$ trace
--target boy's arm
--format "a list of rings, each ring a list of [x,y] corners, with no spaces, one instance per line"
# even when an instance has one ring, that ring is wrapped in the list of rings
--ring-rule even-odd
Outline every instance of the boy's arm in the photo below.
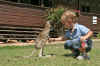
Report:
[[[93,35],[93,33],[90,29],[89,32],[85,35],[81,37],[80,38],[81,41],[83,41],[89,38]]]
[[[79,28],[82,35],[80,38],[81,41],[83,41],[89,38],[93,35],[93,31],[92,31],[87,27],[83,25],[80,25]]]
[[[62,36],[61,36],[57,38],[51,38],[48,40],[55,41],[63,41],[68,39]]]

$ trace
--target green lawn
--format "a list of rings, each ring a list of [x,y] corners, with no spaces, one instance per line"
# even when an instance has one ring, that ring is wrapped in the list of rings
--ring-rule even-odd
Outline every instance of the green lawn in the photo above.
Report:
[[[94,46],[91,52],[90,53],[91,58],[90,61],[86,60],[80,60],[80,61],[73,58],[69,56],[65,56],[71,53],[69,50],[65,50],[63,47],[63,44],[54,45],[50,46],[46,46],[45,49],[44,53],[47,54],[52,54],[56,55],[48,58],[42,58],[34,57],[34,56],[31,58],[18,58],[18,56],[25,56],[29,55],[34,48],[33,46],[19,47],[14,46],[10,47],[0,47],[0,66],[100,66],[100,41],[96,42],[94,42]]]

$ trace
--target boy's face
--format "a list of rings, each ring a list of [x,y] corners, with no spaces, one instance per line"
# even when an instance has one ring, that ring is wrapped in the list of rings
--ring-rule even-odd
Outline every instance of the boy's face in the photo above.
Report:
[[[71,19],[67,19],[69,20],[63,20],[62,23],[62,25],[63,23],[65,27],[71,29],[69,28],[73,28],[73,20]]]

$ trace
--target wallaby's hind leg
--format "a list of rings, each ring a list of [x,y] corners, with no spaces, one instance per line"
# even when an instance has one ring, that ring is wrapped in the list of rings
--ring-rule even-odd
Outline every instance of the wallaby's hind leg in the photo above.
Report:
[[[23,56],[27,58],[27,57],[31,57],[38,52],[39,49],[40,51],[40,53],[38,55],[39,57],[43,56],[43,49],[46,44],[46,42],[48,39],[49,34],[51,25],[50,26],[50,21],[47,21],[45,25],[43,30],[40,32],[35,41],[35,48],[32,52],[31,55],[27,56]]]
[[[29,58],[36,54],[38,51],[38,57],[42,57],[43,55],[43,48],[38,49],[34,48],[36,49],[32,51],[31,55],[27,56],[24,56],[24,58]]]
[[[39,53],[38,56],[38,57],[42,57],[43,55],[43,48],[41,48]]]

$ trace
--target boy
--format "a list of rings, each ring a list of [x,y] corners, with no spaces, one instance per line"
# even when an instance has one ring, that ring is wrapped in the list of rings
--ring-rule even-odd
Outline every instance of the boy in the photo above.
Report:
[[[78,19],[75,12],[71,10],[66,10],[68,11],[65,11],[61,17],[61,20],[62,24],[65,24],[63,25],[69,29],[66,31],[65,38],[67,38],[67,40],[64,45],[65,50],[66,49],[70,49],[72,51],[73,57],[77,58],[78,59],[89,59],[89,56],[86,54],[91,50],[92,46],[92,40],[90,38],[93,34],[93,32],[89,29],[83,25],[78,24],[77,21]],[[60,40],[63,38],[61,37],[59,38],[55,40]],[[80,54],[80,53],[82,53],[81,57]]]

